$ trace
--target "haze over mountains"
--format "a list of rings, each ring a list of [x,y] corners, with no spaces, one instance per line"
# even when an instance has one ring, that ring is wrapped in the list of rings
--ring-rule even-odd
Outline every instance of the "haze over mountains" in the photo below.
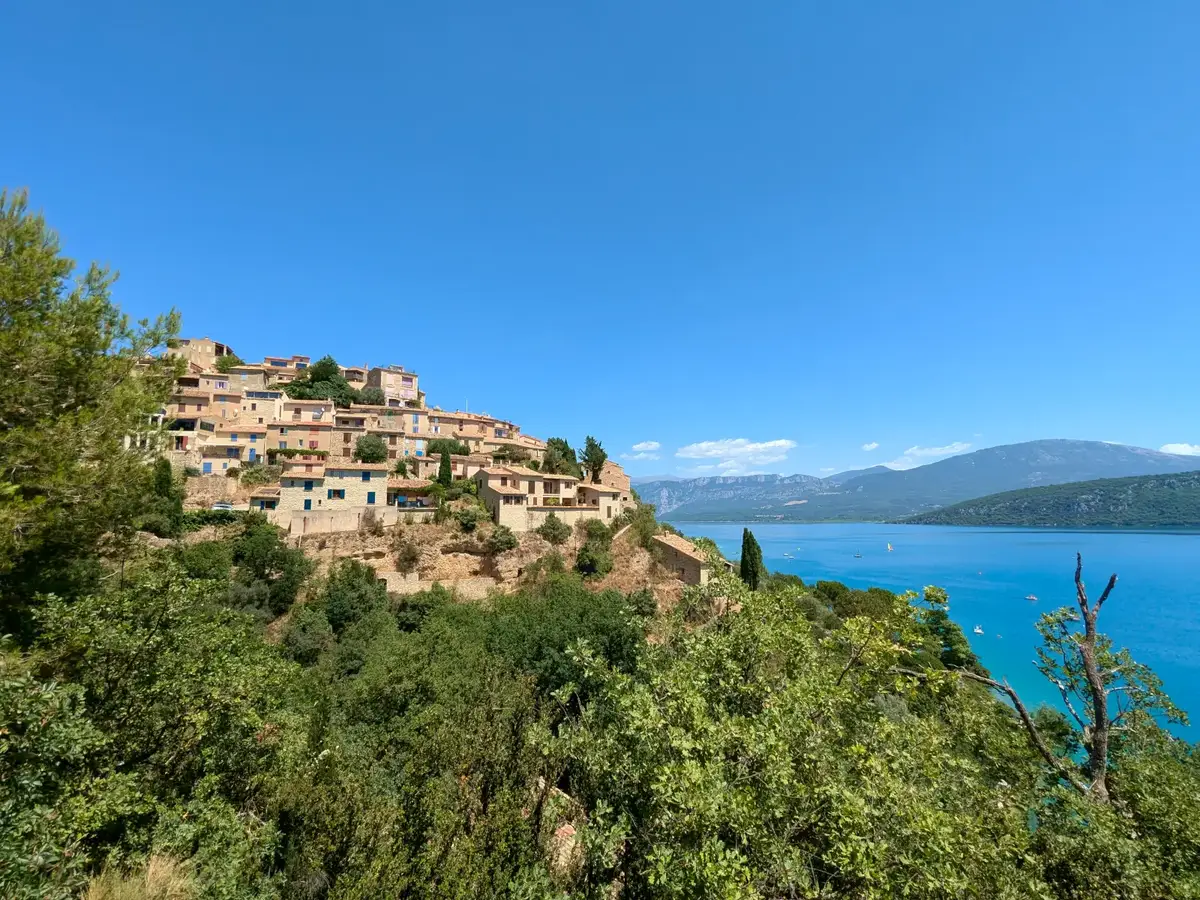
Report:
[[[904,471],[891,470],[881,466],[822,478],[806,475],[765,475],[665,480],[639,483],[636,487],[643,501],[655,504],[660,516],[677,521],[734,520],[821,521],[873,521],[895,519],[999,492],[1096,479],[1185,472],[1200,469],[1200,458],[1102,442],[1053,439],[992,447]]]

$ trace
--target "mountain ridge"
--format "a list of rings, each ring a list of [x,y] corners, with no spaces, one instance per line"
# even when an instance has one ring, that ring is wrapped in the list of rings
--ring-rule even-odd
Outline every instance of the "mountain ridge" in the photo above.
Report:
[[[990,447],[907,470],[873,469],[843,473],[826,478],[804,475],[711,476],[702,478],[642,483],[637,488],[644,502],[655,504],[660,515],[682,521],[765,519],[779,521],[883,521],[894,520],[1000,492],[1104,478],[1177,473],[1197,469],[1197,458],[1124,445],[1064,439],[1048,439]]]

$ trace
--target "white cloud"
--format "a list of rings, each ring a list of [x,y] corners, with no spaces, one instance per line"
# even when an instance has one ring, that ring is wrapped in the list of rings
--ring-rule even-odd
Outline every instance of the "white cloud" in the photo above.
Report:
[[[880,446],[878,442],[871,441],[873,442],[865,443],[862,446],[862,450],[868,452],[875,450]]]
[[[661,457],[659,454],[650,452],[640,452],[631,454],[625,453],[620,454],[621,459],[630,461],[647,460],[657,460]]]
[[[902,456],[882,464],[888,467],[900,470],[909,469],[920,465],[929,460],[953,455],[965,452],[971,448],[971,443],[958,441],[941,447],[928,447],[914,446],[907,449]]]
[[[744,438],[696,442],[680,448],[675,453],[677,458],[690,459],[715,460],[717,462],[694,466],[698,474],[713,470],[722,475],[737,475],[760,474],[766,471],[765,467],[786,460],[788,452],[798,445],[790,439],[779,439],[762,442],[754,442]]]
[[[1200,456],[1200,444],[1178,443],[1168,443],[1159,448],[1161,452],[1175,454],[1179,455]]]
[[[822,467],[820,470],[821,473],[832,473],[836,471],[836,467]]]
[[[643,441],[633,445],[632,450],[640,452],[651,452],[659,450],[661,448],[661,444],[656,441]]]

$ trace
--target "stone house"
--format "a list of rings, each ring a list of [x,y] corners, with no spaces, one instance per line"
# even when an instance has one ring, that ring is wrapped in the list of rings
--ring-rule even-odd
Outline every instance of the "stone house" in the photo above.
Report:
[[[656,548],[661,554],[660,559],[664,567],[686,584],[699,585],[707,584],[713,574],[712,567],[706,555],[691,542],[677,534],[655,534],[653,541]],[[723,561],[724,565],[728,571],[732,571],[732,565]]]
[[[286,511],[334,510],[380,507],[386,506],[388,485],[388,467],[384,464],[352,463],[330,462],[324,469],[311,472],[288,472],[281,476],[279,509]]]

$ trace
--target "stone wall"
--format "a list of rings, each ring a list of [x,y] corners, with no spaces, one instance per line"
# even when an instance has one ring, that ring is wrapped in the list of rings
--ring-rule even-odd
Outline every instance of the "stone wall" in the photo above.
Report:
[[[295,536],[341,532],[357,532],[362,524],[364,514],[369,510],[374,512],[376,521],[385,527],[401,524],[416,524],[432,521],[434,509],[403,509],[379,505],[375,507],[365,507],[337,510],[298,510],[276,509],[267,513],[271,522]]]

